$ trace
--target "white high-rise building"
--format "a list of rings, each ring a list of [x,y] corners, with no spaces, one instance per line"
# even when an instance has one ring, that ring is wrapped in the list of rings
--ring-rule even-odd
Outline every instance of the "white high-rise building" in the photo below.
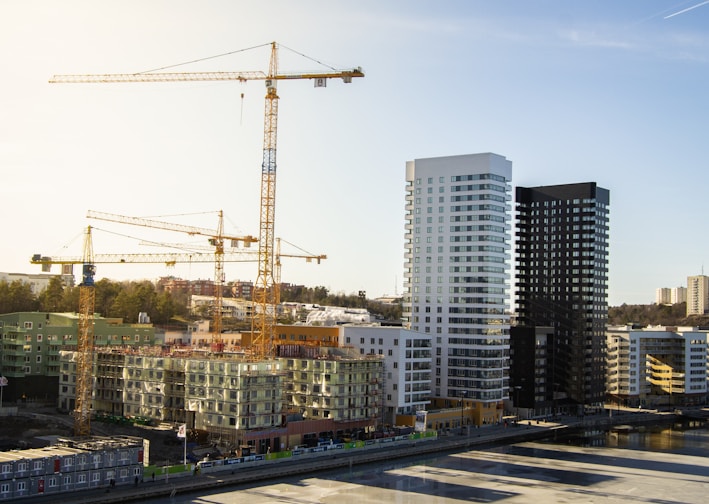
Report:
[[[656,288],[656,295],[655,304],[660,305],[664,305],[671,304],[671,294],[672,292],[670,288],[662,287],[664,288]]]
[[[686,312],[687,316],[692,315],[704,315],[709,309],[709,276],[701,275],[689,276],[687,280],[687,292],[686,299],[687,303]]]
[[[466,398],[491,408],[508,396],[509,336],[508,300],[511,238],[511,182],[512,163],[502,156],[490,153],[421,159],[406,162],[405,288],[403,316],[412,330],[431,334],[433,349],[432,396],[440,398]]]
[[[686,287],[680,287],[676,287],[671,289],[671,303],[674,304],[682,303],[687,301],[687,291]]]

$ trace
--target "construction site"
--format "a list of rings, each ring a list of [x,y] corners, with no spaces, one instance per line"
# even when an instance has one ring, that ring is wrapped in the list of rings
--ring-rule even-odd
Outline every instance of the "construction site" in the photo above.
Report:
[[[61,265],[67,273],[75,265],[81,266],[76,347],[62,347],[58,354],[59,395],[58,410],[72,415],[74,440],[90,440],[96,433],[91,423],[131,422],[166,426],[175,430],[186,425],[186,439],[204,442],[223,452],[271,453],[302,445],[315,445],[323,439],[355,438],[375,430],[380,423],[382,356],[362,355],[333,341],[277,342],[274,334],[279,296],[281,257],[296,257],[319,262],[327,256],[311,254],[281,255],[276,233],[276,153],[279,96],[276,85],[291,80],[307,80],[322,88],[329,79],[338,79],[345,83],[365,76],[360,67],[322,72],[283,73],[279,69],[278,43],[271,42],[268,71],[204,72],[147,72],[135,74],[55,75],[49,82],[53,84],[183,82],[206,81],[263,81],[266,89],[265,100],[258,237],[225,235],[221,210],[216,230],[89,210],[88,218],[165,230],[206,238],[204,252],[184,254],[93,254],[92,227],[86,227],[82,256],[70,258],[33,255],[31,262],[47,270],[53,265]],[[213,262],[215,287],[211,310],[210,343],[206,348],[164,345],[159,347],[124,340],[95,346],[95,279],[98,263]],[[225,276],[224,264],[234,260],[256,263],[250,331],[241,335],[239,345],[224,345],[222,326],[222,300]],[[13,331],[21,338],[22,327]]]

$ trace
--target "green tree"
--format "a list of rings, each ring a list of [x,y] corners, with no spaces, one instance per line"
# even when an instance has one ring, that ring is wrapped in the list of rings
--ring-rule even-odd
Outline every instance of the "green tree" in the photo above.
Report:
[[[103,316],[107,316],[111,311],[116,299],[123,289],[122,284],[105,279],[101,279],[95,283],[95,313],[101,314]]]
[[[139,312],[147,312],[149,315],[154,313],[156,293],[154,285],[148,281],[140,282],[123,282],[122,289],[115,299],[107,316],[121,318],[127,323],[137,323]]]
[[[19,280],[16,280],[9,283],[5,281],[0,281],[0,313],[9,313],[35,311],[39,308],[39,304],[29,285]]]
[[[61,278],[59,277],[51,277],[48,286],[38,297],[39,310],[45,312],[59,312],[64,311],[64,291],[65,287]]]

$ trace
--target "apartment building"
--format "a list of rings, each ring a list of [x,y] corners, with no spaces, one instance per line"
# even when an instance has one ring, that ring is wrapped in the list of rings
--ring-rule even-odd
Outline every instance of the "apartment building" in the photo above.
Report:
[[[657,288],[655,295],[655,304],[660,305],[666,305],[671,304],[671,296],[672,290],[669,288]]]
[[[483,405],[496,415],[508,393],[509,337],[508,295],[510,276],[510,212],[512,163],[502,156],[490,153],[420,159],[406,162],[405,257],[403,312],[406,328],[431,335],[433,355],[432,396],[444,398],[465,398]]]
[[[189,429],[207,432],[214,441],[232,447],[251,445],[261,454],[269,450],[278,451],[285,446],[301,442],[290,432],[285,418],[293,413],[301,420],[327,420],[331,431],[353,428],[373,428],[380,420],[382,361],[380,356],[363,356],[346,349],[291,344],[278,346],[279,359],[253,362],[238,354],[212,354],[206,351],[179,349],[169,351],[154,347],[128,349],[112,348],[97,349],[94,358],[92,409],[95,413],[127,417],[140,417],[160,422],[186,423]],[[76,391],[76,351],[61,351],[61,373],[59,389],[59,408],[66,411],[73,410]]]
[[[545,365],[553,367],[544,374],[553,377],[553,381],[542,383],[524,376],[525,360],[534,356],[521,351],[523,340],[517,341],[516,335],[525,336],[521,329],[512,329],[511,398],[519,397],[520,406],[534,407],[535,399],[541,395],[550,403],[562,393],[566,407],[600,404],[605,398],[606,363],[605,354],[607,315],[609,191],[591,182],[550,186],[516,188],[517,327],[553,327],[553,338],[547,342],[549,355]]]
[[[55,445],[43,448],[0,452],[0,500],[14,501],[19,498],[35,496],[45,496],[48,500],[56,502],[62,499],[62,494],[93,488],[107,487],[112,483],[116,485],[131,484],[137,479],[142,481],[143,473],[143,465],[148,459],[148,448],[144,444],[143,439],[125,436],[95,437],[85,439],[59,439]]]
[[[340,327],[340,346],[352,346],[362,355],[377,355],[383,357],[383,372],[380,386],[383,401],[382,422],[391,425],[401,425],[397,420],[398,415],[415,415],[417,411],[428,409],[431,401],[431,371],[433,359],[431,335],[397,327],[384,327],[376,325],[345,325]]]
[[[707,403],[707,381],[709,377],[709,331],[691,327],[659,327],[636,328],[631,325],[609,327],[607,337],[607,392],[620,404],[627,406],[671,407]]]
[[[304,419],[331,419],[337,422],[346,422],[372,419],[374,425],[378,423],[382,406],[381,387],[383,364],[381,355],[362,355],[347,348],[321,347],[297,345],[280,345],[277,352],[286,374],[285,385],[285,398],[286,406],[290,412],[299,413]]]
[[[671,304],[683,303],[687,301],[687,287],[675,287],[671,289],[670,300]]]
[[[21,312],[0,315],[0,373],[8,379],[8,383],[3,392],[3,399],[8,402],[23,399],[39,399],[56,400],[57,396],[58,379],[60,374],[60,350],[77,346],[78,314],[68,313]],[[154,328],[148,324],[124,324],[122,319],[94,316],[94,342],[95,346],[120,345],[151,345],[154,341]]]
[[[701,275],[689,276],[687,279],[687,292],[686,297],[687,307],[686,312],[687,316],[694,315],[705,315],[709,310],[709,276]]]

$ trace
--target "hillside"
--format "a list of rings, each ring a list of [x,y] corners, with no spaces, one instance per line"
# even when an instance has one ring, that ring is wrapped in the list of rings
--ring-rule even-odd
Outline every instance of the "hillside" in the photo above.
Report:
[[[658,325],[665,326],[709,326],[709,316],[686,316],[686,303],[680,303],[672,305],[630,305],[626,304],[616,307],[609,307],[608,317],[608,325],[617,325],[634,324],[642,326]]]

